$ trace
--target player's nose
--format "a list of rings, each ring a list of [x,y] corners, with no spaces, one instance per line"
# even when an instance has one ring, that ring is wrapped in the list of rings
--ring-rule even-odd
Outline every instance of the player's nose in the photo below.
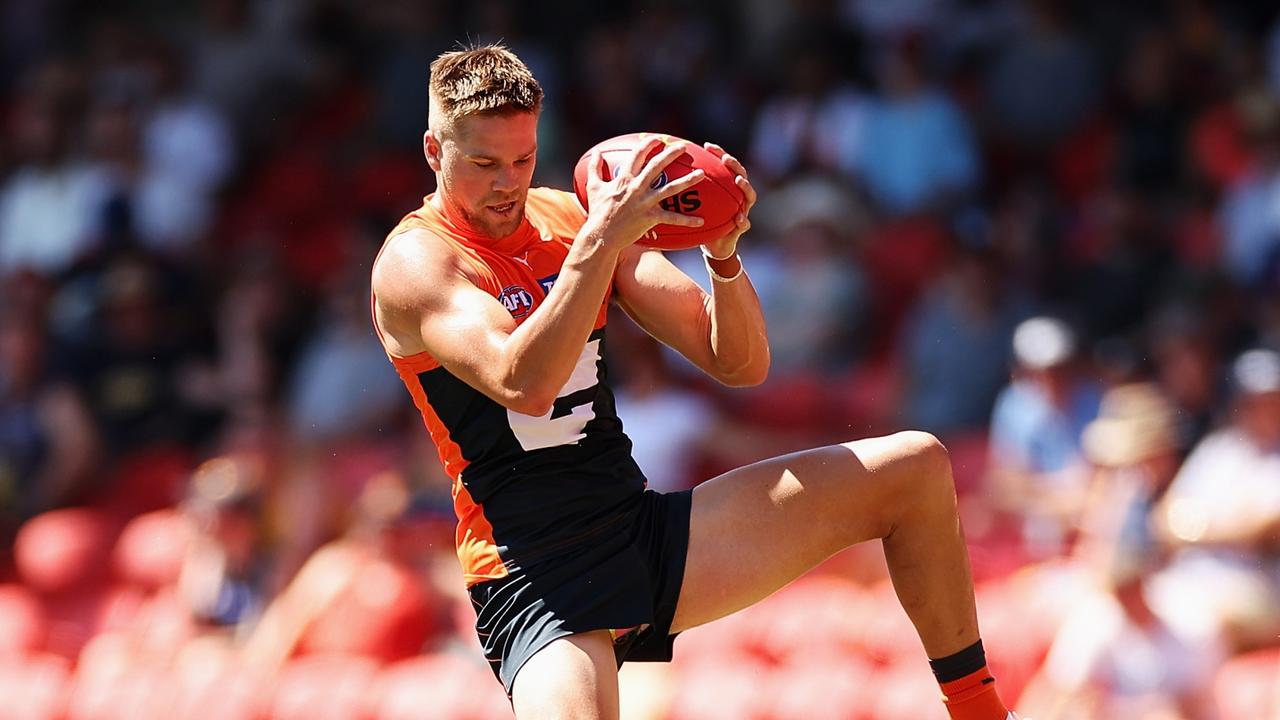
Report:
[[[492,189],[496,192],[513,192],[519,187],[519,174],[514,167],[508,167],[497,174],[493,181]]]

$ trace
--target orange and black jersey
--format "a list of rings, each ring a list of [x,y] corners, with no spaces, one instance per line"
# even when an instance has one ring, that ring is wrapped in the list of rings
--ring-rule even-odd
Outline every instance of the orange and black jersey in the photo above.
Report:
[[[618,509],[644,490],[645,480],[630,455],[631,445],[617,416],[604,362],[605,328],[609,298],[606,294],[592,331],[570,376],[548,414],[536,418],[511,411],[456,377],[426,352],[407,357],[387,354],[414,399],[453,483],[454,504],[459,521],[455,540],[468,585],[505,576],[513,563],[528,564],[609,529]],[[497,241],[473,234],[433,206],[430,197],[397,225],[388,238],[412,229],[424,229],[443,241],[476,271],[480,287],[501,302],[519,324],[536,310],[554,284],[584,216],[573,194],[542,188],[530,189],[523,224],[514,234]]]

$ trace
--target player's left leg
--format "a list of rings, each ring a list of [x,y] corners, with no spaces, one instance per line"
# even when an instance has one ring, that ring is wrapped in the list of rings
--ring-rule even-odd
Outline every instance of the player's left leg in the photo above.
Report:
[[[767,596],[839,550],[863,541],[881,539],[898,599],[912,621],[950,700],[949,707],[955,717],[1004,720],[1004,710],[989,684],[979,634],[967,553],[958,516],[948,454],[939,441],[924,432],[903,433],[831,446],[771,459],[726,473],[697,487],[692,496],[689,543],[682,587],[671,630],[677,632],[723,617]]]
[[[512,702],[517,720],[616,720],[619,715],[619,698],[616,660],[611,635],[606,629],[559,638],[548,644],[532,656],[518,671],[512,687]]]

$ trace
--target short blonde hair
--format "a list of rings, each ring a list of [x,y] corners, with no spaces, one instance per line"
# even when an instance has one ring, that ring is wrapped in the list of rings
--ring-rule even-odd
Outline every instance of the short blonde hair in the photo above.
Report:
[[[536,112],[540,110],[543,97],[543,90],[526,65],[513,53],[502,45],[495,44],[442,53],[431,65],[429,86],[431,123],[433,127],[450,126],[459,118],[474,114],[499,114],[511,112]]]

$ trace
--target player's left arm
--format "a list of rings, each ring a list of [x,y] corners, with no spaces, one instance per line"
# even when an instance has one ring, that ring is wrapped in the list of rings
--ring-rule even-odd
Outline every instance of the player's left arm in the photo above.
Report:
[[[722,238],[706,245],[707,253],[721,261],[712,260],[712,292],[710,296],[658,251],[633,246],[624,251],[619,261],[614,283],[615,298],[624,311],[653,337],[676,350],[713,378],[726,385],[747,386],[762,383],[768,374],[770,358],[765,321],[758,297],[736,254],[737,242],[750,227],[749,212],[757,197],[740,162],[717,146],[708,143],[707,149],[721,158],[736,175],[736,184],[742,189],[746,202],[733,230]]]

